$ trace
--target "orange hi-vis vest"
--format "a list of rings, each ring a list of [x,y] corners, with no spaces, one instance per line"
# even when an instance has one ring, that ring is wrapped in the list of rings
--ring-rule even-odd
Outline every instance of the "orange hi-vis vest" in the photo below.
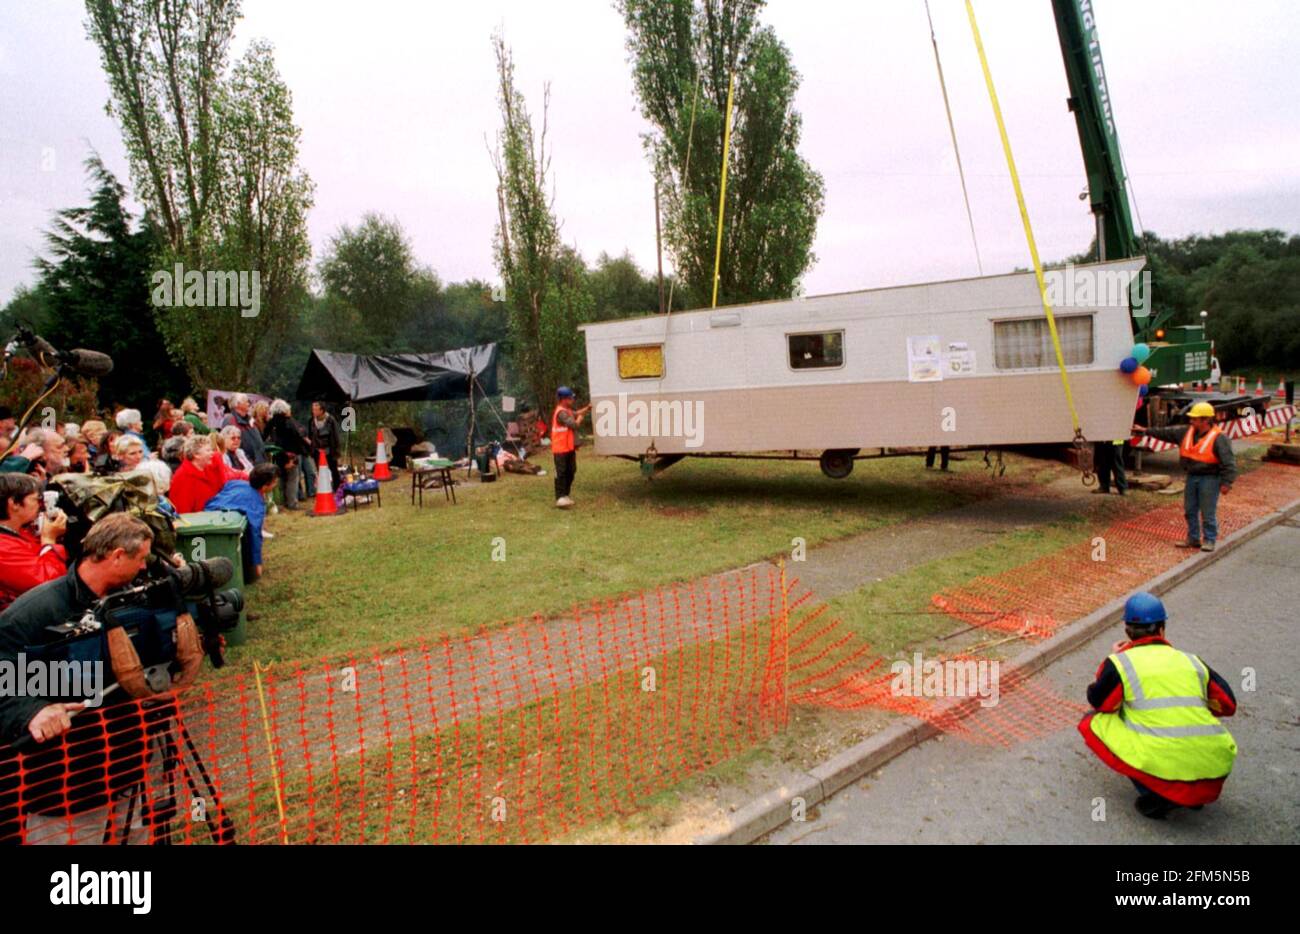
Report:
[[[573,430],[559,421],[558,416],[563,407],[557,405],[553,413],[551,424],[551,431],[552,441],[551,448],[553,454],[566,454],[574,451],[576,446]]]
[[[1221,431],[1216,427],[1212,428],[1198,441],[1195,436],[1195,429],[1190,426],[1180,446],[1180,457],[1193,461],[1210,464],[1220,463],[1214,451],[1215,442]]]

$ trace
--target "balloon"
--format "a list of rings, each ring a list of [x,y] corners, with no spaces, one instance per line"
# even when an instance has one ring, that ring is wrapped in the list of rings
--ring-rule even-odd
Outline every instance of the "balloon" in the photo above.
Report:
[[[1149,369],[1144,366],[1139,366],[1133,373],[1131,377],[1134,383],[1140,386],[1144,386],[1150,383],[1151,379],[1151,373]]]
[[[1149,386],[1145,384],[1138,386],[1139,397],[1141,398],[1147,396],[1149,391]]]
[[[1147,344],[1143,343],[1138,343],[1133,347],[1132,354],[1139,364],[1144,363],[1150,357],[1151,350]]]
[[[1131,356],[1125,358],[1120,365],[1120,371],[1126,374],[1131,374],[1136,370],[1139,365],[1139,362],[1135,357]]]

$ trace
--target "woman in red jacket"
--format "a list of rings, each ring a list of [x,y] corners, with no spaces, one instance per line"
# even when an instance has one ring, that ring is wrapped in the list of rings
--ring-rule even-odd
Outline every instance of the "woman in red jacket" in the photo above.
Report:
[[[234,470],[227,465],[224,458],[217,456],[209,436],[192,435],[187,437],[182,450],[183,461],[171,479],[169,498],[179,513],[189,513],[202,511],[205,504],[221,490],[225,483],[232,479],[247,479],[247,473]]]
[[[45,582],[63,577],[67,572],[67,553],[59,543],[67,527],[67,516],[57,510],[47,516],[38,538],[29,528],[39,515],[42,504],[41,485],[37,479],[27,474],[8,473],[0,475],[0,611],[4,610],[20,595]]]

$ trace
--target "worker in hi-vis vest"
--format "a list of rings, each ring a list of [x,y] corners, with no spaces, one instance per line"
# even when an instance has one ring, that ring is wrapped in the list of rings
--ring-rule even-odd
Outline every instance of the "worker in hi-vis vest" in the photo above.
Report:
[[[1124,621],[1129,641],[1117,643],[1112,654],[1099,666],[1095,682],[1087,689],[1087,700],[1094,709],[1078,726],[1088,747],[1113,769],[1129,777],[1139,793],[1135,808],[1146,817],[1160,820],[1177,807],[1197,808],[1217,800],[1237,754],[1236,742],[1217,718],[1235,714],[1236,700],[1228,683],[1194,654],[1174,648],[1164,636],[1167,613],[1161,600],[1149,593],[1138,593],[1125,602]]]
[[[574,503],[570,495],[576,469],[577,430],[591,406],[574,411],[574,391],[566,386],[561,386],[557,391],[557,404],[551,420],[551,447],[554,459],[555,477],[556,507],[569,509]]]
[[[1220,494],[1228,494],[1237,476],[1235,459],[1229,438],[1214,424],[1215,412],[1210,403],[1198,402],[1189,411],[1190,427],[1145,428],[1133,425],[1134,432],[1179,445],[1180,463],[1186,473],[1184,504],[1188,532],[1186,539],[1177,545],[1181,548],[1199,548],[1207,553],[1215,550],[1218,532],[1217,505]]]

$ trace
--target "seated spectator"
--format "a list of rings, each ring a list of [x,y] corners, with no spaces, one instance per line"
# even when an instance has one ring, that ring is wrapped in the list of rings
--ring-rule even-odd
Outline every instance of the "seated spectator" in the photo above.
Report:
[[[0,474],[9,473],[18,473],[22,474],[33,472],[44,455],[43,444],[28,442],[25,434],[22,438],[18,439],[3,460],[0,460]]]
[[[119,472],[128,472],[136,469],[145,458],[146,451],[142,440],[130,433],[126,433],[117,438],[114,444],[113,455]]]
[[[20,595],[47,581],[63,577],[67,572],[67,553],[59,542],[67,528],[67,516],[57,510],[46,516],[38,538],[32,528],[43,506],[41,484],[36,478],[22,473],[0,474],[0,611],[4,610]]]
[[[183,438],[195,432],[194,426],[189,422],[183,419],[179,419],[172,425],[171,437],[176,437]]]
[[[89,444],[85,437],[80,434],[69,440],[69,450],[67,471],[77,473],[86,473],[91,472],[91,464]]]
[[[242,447],[242,432],[238,426],[232,425],[222,428],[218,436],[223,446],[224,458],[231,469],[242,471],[246,473],[252,470],[255,465]]]
[[[235,393],[230,400],[231,411],[222,422],[222,430],[230,426],[239,427],[241,434],[241,447],[249,463],[255,465],[266,461],[263,437],[253,417],[251,401],[245,393]]]
[[[107,425],[103,421],[97,420],[88,420],[82,424],[81,433],[89,445],[89,454],[92,459],[99,454],[105,437],[108,433]]]
[[[121,436],[117,431],[106,431],[101,440],[96,452],[92,457],[92,468],[94,472],[101,473],[112,472],[118,468],[113,454],[117,441]]]
[[[205,510],[234,510],[244,515],[248,523],[248,533],[245,537],[244,566],[246,580],[253,580],[261,576],[263,570],[262,551],[265,514],[265,496],[275,488],[279,481],[279,470],[272,464],[262,464],[253,469],[247,481],[233,480],[225,484],[219,493],[205,504]]]
[[[160,458],[173,473],[180,468],[183,459],[182,454],[185,438],[180,436],[173,435],[160,446]]]
[[[81,429],[79,425],[75,423],[70,422],[63,425],[62,433],[66,441],[70,443],[73,439],[81,434]]]
[[[164,398],[159,401],[157,412],[153,421],[153,428],[159,440],[159,444],[170,436],[172,427],[179,417],[179,413],[175,412],[171,403],[168,399]]]
[[[67,445],[61,433],[33,426],[25,430],[18,440],[18,454],[9,456],[0,461],[0,473],[31,473],[43,481],[48,477],[66,470]]]
[[[171,481],[171,470],[161,459],[153,458],[143,459],[135,468],[123,472],[129,476],[144,476],[148,481],[148,488],[150,493],[161,502],[166,502],[166,497]]]
[[[0,435],[7,437],[12,445],[14,433],[16,428],[16,419],[12,411],[6,406],[0,406]]]
[[[191,425],[194,431],[201,435],[206,435],[212,430],[207,423],[205,414],[200,412],[198,404],[193,397],[186,397],[181,404],[182,420]]]
[[[202,436],[196,435],[186,438],[182,448],[182,463],[172,476],[169,496],[173,504],[180,513],[201,512],[208,501],[219,493],[226,483],[235,479],[247,480],[248,474],[230,469],[223,457],[218,455],[214,446],[217,435]]]
[[[145,455],[149,455],[151,452],[143,434],[142,414],[136,409],[125,409],[118,412],[115,419],[118,428],[123,434],[135,437],[140,441]]]

